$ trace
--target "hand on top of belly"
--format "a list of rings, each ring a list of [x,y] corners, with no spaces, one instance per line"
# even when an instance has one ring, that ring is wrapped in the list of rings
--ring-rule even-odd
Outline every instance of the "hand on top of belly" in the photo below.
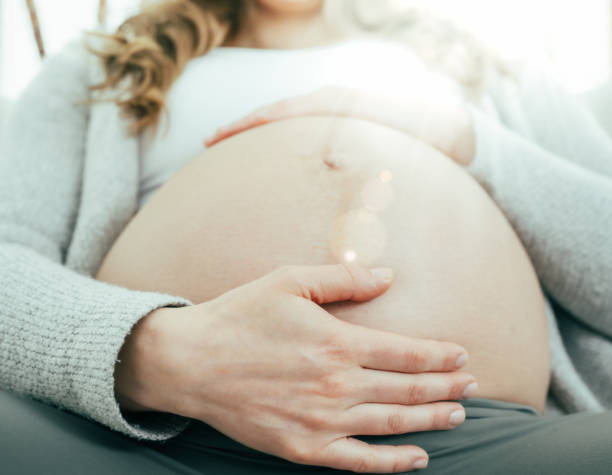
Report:
[[[351,437],[355,435],[381,435],[452,428],[463,422],[465,415],[462,406],[455,402],[442,402],[461,398],[475,380],[471,375],[455,371],[466,363],[466,350],[455,344],[413,339],[348,323],[337,319],[317,305],[342,300],[365,302],[385,292],[391,284],[392,275],[388,272],[376,273],[356,265],[329,265],[317,267],[285,267],[202,304],[187,307],[158,309],[144,319],[134,331],[123,348],[116,374],[118,397],[134,402],[133,409],[164,411],[202,420],[234,439],[255,449],[299,463],[364,472],[406,471],[427,466],[427,454],[419,447],[370,445]]]
[[[215,135],[204,142],[209,147],[240,132],[272,122],[295,117],[311,115],[350,117],[378,123],[408,134],[434,147],[461,165],[468,165],[473,159],[475,152],[475,139],[471,114],[464,101],[455,94],[436,89],[425,94],[421,91],[411,91],[407,88],[406,95],[392,100],[373,93],[353,89],[329,86],[318,90],[312,93],[290,98],[259,109],[245,117],[218,130]]]

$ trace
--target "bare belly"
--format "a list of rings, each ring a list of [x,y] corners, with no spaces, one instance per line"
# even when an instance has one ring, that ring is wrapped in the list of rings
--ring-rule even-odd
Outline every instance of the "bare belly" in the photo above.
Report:
[[[463,345],[471,354],[468,369],[479,379],[480,396],[531,405],[542,410],[549,381],[549,350],[543,297],[528,257],[505,218],[482,189],[466,173],[434,149],[389,128],[358,120],[309,117],[278,122],[243,133],[211,148],[185,166],[151,197],[115,242],[101,266],[97,279],[134,289],[164,292],[186,297],[195,303],[206,301],[285,264],[317,264],[355,261],[370,266],[391,266],[397,275],[388,293],[368,303],[342,303],[325,306],[335,316],[359,324],[413,336],[450,341]]]

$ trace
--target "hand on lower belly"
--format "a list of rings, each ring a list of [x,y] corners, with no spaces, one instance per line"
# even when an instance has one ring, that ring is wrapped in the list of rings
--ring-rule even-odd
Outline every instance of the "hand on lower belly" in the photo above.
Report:
[[[314,267],[285,267],[200,305],[175,309],[162,308],[149,315],[133,333],[120,355],[121,363],[117,369],[118,393],[142,409],[170,412],[201,420],[247,446],[299,463],[356,471],[377,472],[405,471],[427,466],[427,454],[419,447],[370,445],[356,439],[353,435],[384,435],[420,431],[450,429],[462,423],[465,417],[463,407],[455,402],[437,402],[459,399],[475,387],[474,378],[457,370],[467,362],[466,350],[455,344],[413,339],[344,322],[335,318],[317,305],[341,300],[368,301],[385,292],[391,284],[392,276],[389,271],[371,272],[358,265],[331,265]]]

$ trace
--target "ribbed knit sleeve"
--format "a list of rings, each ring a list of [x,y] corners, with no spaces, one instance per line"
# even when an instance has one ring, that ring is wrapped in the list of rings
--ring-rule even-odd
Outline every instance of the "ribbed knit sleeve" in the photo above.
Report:
[[[527,250],[545,288],[557,301],[590,326],[612,337],[612,181],[607,174],[612,167],[612,144],[599,130],[592,130],[596,125],[594,121],[583,120],[584,112],[567,105],[559,110],[560,101],[546,107],[546,97],[537,96],[532,99],[541,103],[524,106],[523,114],[534,127],[546,128],[550,146],[545,148],[526,139],[493,120],[476,109],[472,110],[476,136],[476,155],[468,170],[487,190],[509,219]],[[550,151],[556,141],[559,148],[565,147],[566,155],[561,155]],[[554,114],[562,114],[562,123],[555,126]],[[539,142],[544,143],[541,133],[536,133]],[[584,140],[594,136],[598,139]]]
[[[150,439],[164,439],[177,434],[186,424],[182,418],[150,413],[131,424],[122,415],[114,395],[114,368],[119,350],[134,324],[153,309],[164,306],[185,305],[188,301],[162,294],[133,291],[110,285],[77,274],[22,245],[3,243],[0,247],[0,341],[0,383],[3,388],[50,402],[91,418],[114,429],[135,437]]]
[[[131,436],[159,441],[177,434],[186,424],[185,420],[174,415],[146,413],[129,422],[121,412],[114,395],[114,368],[120,348],[135,323],[157,307],[190,305],[188,300],[165,294],[134,291],[100,282],[64,267],[63,263],[77,217],[88,122],[88,56],[80,45],[72,46],[46,62],[40,75],[35,79],[15,106],[8,124],[5,145],[0,155],[0,326],[0,387],[40,399],[78,413]]]

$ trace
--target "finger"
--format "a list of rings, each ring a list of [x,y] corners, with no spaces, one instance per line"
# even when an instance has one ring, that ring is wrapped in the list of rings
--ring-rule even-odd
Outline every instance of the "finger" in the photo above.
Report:
[[[442,373],[403,374],[386,371],[379,371],[366,369],[359,378],[351,379],[349,390],[351,394],[359,395],[359,403],[385,403],[415,405],[438,401],[450,401],[464,399],[472,396],[477,391],[477,384],[474,377],[470,374],[460,372]]]
[[[205,146],[210,147],[223,140],[252,128],[276,121],[300,116],[313,115],[337,115],[341,116],[350,115],[355,101],[350,99],[356,97],[355,90],[333,87],[325,87],[310,93],[289,98],[277,102],[271,105],[260,108],[249,114],[245,117],[219,129],[213,136],[205,140]]]
[[[370,300],[384,293],[390,286],[393,279],[393,271],[388,268],[378,268],[370,270],[356,263],[314,266],[285,266],[269,275],[275,279],[282,290],[307,299],[319,304],[350,300],[358,302]]]
[[[338,422],[338,429],[353,435],[370,435],[377,436],[439,430],[448,430],[456,427],[465,421],[465,411],[461,404],[452,402],[436,402],[427,404],[410,406],[395,404],[375,404],[369,403],[357,405],[344,412],[343,416]]]
[[[207,147],[211,147],[216,144],[232,136],[252,128],[267,124],[271,120],[266,120],[260,117],[252,115],[250,115],[242,119],[217,130],[215,134],[204,142]]]
[[[357,356],[359,364],[365,368],[388,371],[393,371],[409,373],[440,372],[453,371],[464,366],[468,359],[467,351],[462,347],[454,343],[431,340],[411,338],[394,333],[371,329],[348,323],[352,327],[345,334],[353,348],[357,348]]]
[[[371,445],[350,436],[335,440],[321,451],[321,460],[320,464],[332,468],[362,473],[394,473],[426,468],[429,459],[427,453],[419,447],[408,445],[400,446],[378,445]]]
[[[271,122],[300,115],[307,115],[308,101],[303,100],[305,96],[296,96],[298,97],[286,99],[265,107],[258,109],[244,117],[225,126],[217,130],[214,136],[206,140],[205,144],[209,147],[232,136],[258,126],[264,125]]]
[[[256,117],[271,121],[306,115],[345,115],[350,113],[357,97],[356,91],[348,88],[330,87],[329,86],[318,89],[313,92],[288,98],[257,110],[251,116]]]

